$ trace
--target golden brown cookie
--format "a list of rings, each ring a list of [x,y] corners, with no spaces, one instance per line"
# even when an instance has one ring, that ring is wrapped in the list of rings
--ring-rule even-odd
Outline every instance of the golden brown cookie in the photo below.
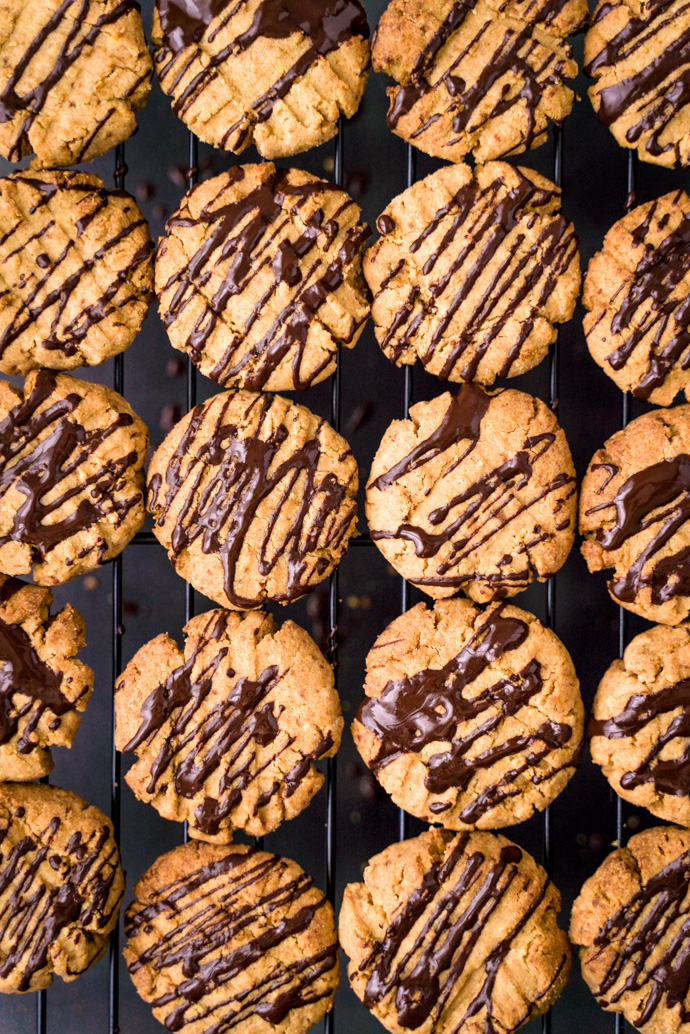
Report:
[[[155,518],[154,533],[167,550],[176,571],[199,591],[222,606],[243,610],[259,607],[267,599],[288,603],[309,591],[337,566],[356,527],[358,467],[346,441],[318,416],[280,396],[235,390],[216,395],[190,412],[173,429],[151,459],[148,474],[148,508]]]
[[[453,834],[445,830],[433,829],[413,839],[394,844],[370,860],[362,882],[347,885],[339,918],[340,943],[350,960],[348,973],[354,992],[386,1028],[398,1034],[410,1029],[429,1034],[473,1034],[488,1031],[515,1031],[528,1020],[547,1011],[560,994],[570,973],[571,955],[568,940],[556,921],[561,897],[543,869],[527,853],[502,836],[485,832]]]
[[[541,362],[557,334],[555,324],[572,318],[580,283],[578,244],[572,224],[560,214],[560,191],[547,179],[529,170],[494,161],[473,171],[465,165],[446,166],[417,183],[393,200],[376,222],[383,236],[367,252],[363,268],[374,297],[372,309],[378,342],[386,355],[398,366],[420,360],[428,371],[450,381],[474,380],[489,386],[498,377],[518,376]]]
[[[590,261],[585,281],[583,301],[588,311],[584,324],[588,347],[594,359],[622,390],[631,391],[636,397],[663,405],[671,404],[680,390],[690,396],[690,196],[682,189],[631,210],[611,228],[604,239],[603,248]]]
[[[137,991],[144,1000],[152,1004],[154,1016],[169,1030],[186,1030],[198,1034],[232,1031],[238,1034],[303,1034],[331,1009],[339,979],[338,953],[332,906],[295,862],[242,845],[226,847],[190,841],[159,858],[134,887],[135,901],[127,910],[124,929],[129,939],[123,953]]]
[[[153,248],[145,218],[133,199],[122,190],[108,190],[96,175],[66,171],[31,172],[0,179],[0,372],[25,374],[39,367],[68,370],[81,365],[93,366],[124,350],[132,343],[146,315],[153,292]]]
[[[620,1013],[642,1034],[687,1034],[690,1029],[690,970],[687,965],[690,943],[690,830],[665,825],[647,830],[632,837],[626,847],[614,850],[584,885],[573,907],[570,929],[571,942],[579,947],[583,978],[601,1006],[608,1011]]]
[[[555,635],[530,613],[500,602],[482,611],[466,600],[438,601],[431,610],[422,602],[392,622],[377,639],[367,658],[366,696],[351,730],[362,757],[397,805],[428,822],[439,822],[449,829],[494,828],[520,823],[552,802],[573,775],[580,758],[584,716],[577,677],[568,652]]]
[[[209,0],[191,5],[184,0],[156,0],[152,33],[155,66],[162,90],[172,98],[173,110],[202,141],[240,154],[252,142],[262,156],[270,158],[292,155],[322,143],[335,135],[340,114],[350,117],[356,112],[363,94],[370,62],[369,29],[363,6],[356,0],[249,0],[239,5],[230,0]]]
[[[396,134],[428,154],[458,162],[471,152],[478,163],[521,152],[545,143],[549,121],[560,125],[570,112],[575,94],[566,83],[579,73],[571,47],[563,37],[580,30],[587,16],[586,0],[525,0],[457,2],[453,0],[391,0],[374,34],[372,53],[374,69],[388,74],[400,84],[389,89],[388,125]]]
[[[449,393],[411,407],[408,419],[391,423],[373,460],[366,496],[366,511],[372,537],[388,561],[402,576],[436,599],[452,596],[460,589],[479,603],[511,596],[527,587],[535,577],[543,581],[563,565],[573,544],[576,512],[576,483],[568,443],[551,410],[537,398],[508,388],[489,395],[475,384],[465,383],[457,395]]]
[[[690,24],[690,13],[682,0],[599,0],[585,39],[585,72],[597,80],[588,92],[599,121],[609,128],[620,145],[635,150],[642,161],[672,167],[677,161],[686,168],[690,163],[690,92],[688,88]]]
[[[581,548],[590,572],[614,568],[614,576],[607,585],[614,602],[650,620],[676,626],[690,616],[690,404],[645,414],[632,421],[625,429],[614,434],[593,457],[582,483],[580,505],[580,530],[585,539]]]
[[[26,155],[35,154],[34,165],[38,168],[76,164],[102,154],[131,136],[136,130],[135,112],[144,105],[149,92],[153,66],[144,35],[138,4],[131,0],[5,0],[0,9],[0,155],[15,163]]]
[[[230,843],[234,828],[262,836],[304,809],[323,783],[323,776],[312,762],[338,752],[343,723],[331,668],[309,635],[290,620],[278,629],[271,616],[260,611],[245,613],[216,609],[193,618],[185,628],[184,653],[168,635],[161,634],[137,652],[115,685],[116,749],[138,755],[125,777],[137,797],[150,803],[166,818],[188,821],[190,836],[219,843]]]
[[[117,920],[124,889],[124,878],[110,820],[102,812],[69,791],[54,786],[5,782],[0,785],[0,993],[34,991],[51,986],[55,973],[67,982],[75,979],[103,955]]]
[[[331,375],[335,369],[339,345],[353,347],[369,314],[367,291],[362,275],[362,246],[370,231],[360,220],[360,208],[341,190],[303,171],[278,169],[270,162],[258,165],[239,166],[192,189],[170,220],[157,248],[156,286],[161,316],[173,346],[188,354],[203,373],[223,386],[276,390],[302,389]]]
[[[0,781],[36,779],[46,775],[53,768],[50,746],[71,746],[93,687],[93,671],[75,657],[85,643],[83,618],[73,607],[68,603],[56,614],[51,613],[52,593],[48,589],[18,581],[0,574]]]
[[[33,573],[34,580],[42,586],[63,583],[108,561],[122,551],[144,522],[143,464],[148,444],[148,430],[124,399],[110,388],[41,369],[28,375],[22,392],[0,379],[0,572],[13,575]]]

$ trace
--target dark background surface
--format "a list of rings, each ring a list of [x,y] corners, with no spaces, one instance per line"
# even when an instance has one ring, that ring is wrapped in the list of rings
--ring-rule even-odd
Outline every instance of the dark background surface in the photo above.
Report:
[[[72,750],[56,750],[52,781],[74,791],[108,812],[111,806],[112,566],[56,589],[56,605],[70,600],[85,617],[88,644],[81,657],[96,670],[95,690]],[[564,129],[563,208],[578,230],[583,268],[613,222],[624,213],[627,155],[595,118],[582,76],[576,85],[580,98]],[[351,548],[340,567],[340,662],[337,677],[347,726],[361,700],[365,655],[376,637],[399,611],[401,581],[375,548]],[[580,770],[552,808],[551,874],[563,897],[562,925],[567,926],[569,910],[581,884],[605,857],[615,837],[615,803],[606,781],[587,755]],[[184,190],[189,136],[155,82],[147,105],[139,116],[139,133],[126,145],[127,187],[138,198],[156,239]],[[594,450],[621,425],[622,395],[588,355],[581,327],[582,307],[560,332],[558,416],[567,434],[580,478]],[[603,671],[617,654],[618,610],[606,593],[604,577],[589,576],[577,547],[556,577],[556,631],[573,655],[587,708]],[[406,187],[406,146],[386,128],[385,78],[372,73],[360,111],[344,130],[344,182],[371,225],[391,198]],[[403,372],[392,367],[379,351],[370,322],[355,349],[342,356],[342,428],[360,464],[360,481],[364,485],[374,452],[390,419],[403,416]],[[366,774],[347,728],[337,762],[337,907],[346,882],[359,879],[366,860],[397,838],[399,812]],[[163,630],[178,637],[184,620],[184,587],[158,545],[130,545],[123,560],[123,664],[144,643]],[[125,359],[125,395],[150,428],[153,447],[185,411],[185,379],[154,308]],[[48,1034],[100,1034],[108,1031],[108,966],[106,958],[73,984],[57,981],[47,994]],[[121,850],[127,877],[126,905],[131,900],[133,884],[157,856],[182,842],[182,829],[136,799],[123,782]],[[296,859],[325,887],[326,798],[323,789],[304,813],[267,838],[266,847]],[[585,987],[576,964],[569,984],[551,1015],[552,1034],[613,1032],[615,1018],[602,1012]],[[163,1029],[136,995],[122,961],[120,965],[120,1030],[125,1034],[155,1034]],[[344,976],[334,1012],[336,1034],[372,1034],[383,1029],[352,994]],[[293,617],[323,643],[329,593],[326,583],[305,600],[275,610],[278,621]],[[27,1034],[36,1028],[36,994],[0,999],[0,1034]],[[643,202],[689,182],[688,175],[637,163],[637,201]],[[327,177],[332,176],[334,147],[332,143],[278,164],[298,166]],[[539,816],[504,832],[540,859],[543,851],[543,818]],[[200,176],[206,178],[238,162],[238,158],[200,145]],[[508,383],[549,400],[549,364]],[[553,176],[553,137],[545,146],[512,160]],[[330,419],[331,381],[304,392],[298,400]],[[435,397],[445,386],[417,367],[414,374],[414,400]],[[546,588],[538,584],[514,599],[516,603],[545,618]],[[625,836],[653,823],[648,815],[625,806]],[[89,165],[112,186],[115,161],[112,153]],[[113,360],[94,371],[75,371],[76,375],[112,384]],[[365,0],[373,30],[385,0]],[[441,163],[417,155],[417,176],[426,175]],[[199,376],[199,400],[217,393],[217,386]],[[145,31],[150,29],[153,0],[143,0]],[[630,617],[629,636],[643,630],[647,623]],[[240,156],[245,163],[258,160],[253,147]],[[423,824],[411,819],[410,835],[423,831]],[[523,1029],[530,1034],[542,1029],[540,1019]],[[197,595],[197,612],[210,604]],[[582,37],[575,43],[579,62],[582,58]],[[633,402],[632,417],[647,408]],[[0,159],[0,174],[13,171]],[[412,604],[423,597],[413,589]]]

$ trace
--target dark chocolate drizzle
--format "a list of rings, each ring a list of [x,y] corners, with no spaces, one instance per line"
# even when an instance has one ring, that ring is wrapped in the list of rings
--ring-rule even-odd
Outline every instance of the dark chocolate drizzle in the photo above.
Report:
[[[230,848],[222,858],[179,877],[167,885],[150,892],[147,904],[137,901],[126,912],[125,929],[130,941],[130,973],[135,974],[143,967],[152,967],[155,974],[181,964],[184,980],[172,990],[152,1000],[154,1009],[166,1010],[161,1019],[168,1031],[181,1031],[191,1022],[203,1020],[214,1034],[224,1034],[253,1016],[278,1026],[292,1010],[331,998],[331,975],[337,966],[337,943],[284,964],[280,959],[280,945],[290,938],[298,937],[310,928],[328,902],[314,891],[311,878],[303,873],[293,878],[281,858],[251,849],[245,852]],[[205,1001],[208,994],[231,983],[240,972],[246,972],[256,961],[269,957],[272,962],[265,977],[252,974],[252,985],[237,992],[229,987],[220,1002]],[[148,949],[139,952],[132,942],[154,917],[170,926]]]

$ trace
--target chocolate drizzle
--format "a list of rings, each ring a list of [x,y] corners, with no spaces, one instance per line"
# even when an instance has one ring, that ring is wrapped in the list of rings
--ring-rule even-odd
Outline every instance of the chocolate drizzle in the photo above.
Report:
[[[207,376],[221,384],[238,383],[260,391],[283,368],[284,388],[304,389],[333,371],[338,343],[352,344],[369,310],[356,278],[361,248],[371,231],[357,220],[359,209],[347,196],[324,181],[294,182],[296,174],[269,166],[270,172],[261,171],[262,181],[241,196],[244,169],[238,168],[217,180],[219,191],[194,216],[194,191],[187,197],[180,212],[168,221],[168,232],[185,242],[198,225],[205,227],[202,245],[159,288],[165,325],[180,344]],[[260,295],[254,304],[247,302],[256,285]],[[235,200],[231,199],[238,182],[241,195]],[[339,312],[335,319],[327,310],[335,305]],[[328,336],[331,344],[324,357],[324,339]],[[361,317],[348,314],[351,306]],[[350,303],[343,314],[339,306]],[[311,345],[319,359],[310,354]]]
[[[125,929],[130,942],[125,954],[133,977],[144,967],[152,969],[153,985],[147,996],[168,1031],[180,1031],[201,1018],[212,1031],[224,1034],[255,1015],[269,1024],[279,1025],[292,1011],[321,1001],[326,1012],[337,973],[337,945],[335,941],[310,955],[303,950],[303,934],[325,918],[319,914],[329,906],[325,898],[313,888],[312,880],[293,864],[254,849],[229,848],[215,860],[175,878],[171,883],[150,890],[146,902],[135,901],[126,914]],[[171,990],[159,995],[156,974],[161,974],[164,987],[166,971],[181,964],[184,979]],[[281,960],[281,944],[295,938],[300,947],[288,963]],[[152,927],[155,922],[157,936],[149,946],[140,949],[136,939]],[[270,957],[270,964],[265,976],[251,966]],[[220,999],[206,997],[219,988],[225,990]],[[239,987],[234,979],[241,972],[245,977]]]

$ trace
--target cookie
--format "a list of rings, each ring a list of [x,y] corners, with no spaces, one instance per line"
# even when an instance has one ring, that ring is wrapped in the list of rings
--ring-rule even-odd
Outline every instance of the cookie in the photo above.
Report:
[[[690,36],[690,14],[681,0],[600,0],[592,17],[591,26],[585,38],[585,72],[597,80],[588,92],[599,121],[610,129],[620,146],[636,150],[640,160],[669,167],[679,162],[684,167],[690,166],[690,92],[687,87],[689,66],[687,49]]]
[[[535,577],[543,581],[564,564],[574,539],[576,496],[574,469],[566,439],[550,409],[538,399],[508,388],[489,395],[476,385],[466,382],[456,396],[448,393],[411,407],[408,420],[394,421],[386,431],[373,461],[366,497],[366,511],[372,537],[389,563],[405,578],[434,598],[453,596],[460,588],[478,603],[511,596],[527,587]]]
[[[580,759],[584,717],[578,682],[569,654],[558,638],[530,613],[499,602],[483,612],[466,600],[439,601],[431,610],[422,602],[394,620],[375,642],[367,658],[366,698],[351,729],[360,754],[397,805],[428,822],[438,822],[450,829],[494,828],[515,824],[544,809],[559,794],[574,773]]]
[[[388,126],[398,135],[427,154],[457,162],[471,152],[477,162],[485,162],[536,147],[546,142],[549,121],[560,125],[570,113],[575,95],[567,83],[579,74],[571,46],[563,38],[581,29],[587,17],[586,0],[513,0],[500,4],[492,0],[459,3],[449,0],[393,0],[386,9],[373,36],[372,54],[374,70],[390,75],[399,85],[389,88]]]
[[[63,583],[108,561],[123,550],[143,523],[145,513],[143,464],[148,444],[147,428],[119,394],[101,385],[78,380],[64,374],[40,370],[28,375],[23,392],[0,379],[0,572],[11,575],[32,573],[39,586]]]
[[[115,927],[124,890],[124,878],[110,820],[99,810],[69,791],[50,785],[3,782],[0,787],[0,993],[35,991],[50,986],[55,974],[67,981],[74,980],[104,954],[110,933]]]
[[[145,218],[133,199],[122,190],[108,190],[96,175],[78,172],[46,171],[15,174],[0,181],[0,372],[25,374],[40,367],[67,370],[82,365],[94,366],[131,345],[146,315],[153,290],[153,248]]]
[[[13,163],[34,153],[34,166],[40,168],[75,164],[101,155],[131,136],[136,130],[135,112],[143,106],[149,93],[153,68],[137,4],[132,0],[41,0],[25,4],[24,0],[6,0],[0,12],[0,155]]]
[[[347,885],[339,918],[340,943],[350,960],[348,971],[351,986],[370,1011],[391,1031],[420,1030],[428,1034],[468,1034],[483,1031],[513,1031],[533,1017],[547,1011],[560,994],[569,976],[571,957],[567,939],[556,923],[561,897],[544,871],[528,854],[502,836],[485,832],[452,834],[446,830],[433,829],[413,839],[394,844],[370,860],[362,882]]]
[[[296,154],[329,140],[336,134],[339,115],[350,117],[357,111],[366,83],[370,60],[369,29],[364,9],[357,0],[252,0],[238,5],[229,0],[215,0],[193,5],[181,0],[156,0],[152,36],[156,71],[162,90],[172,98],[173,111],[202,141],[238,154],[253,142],[262,157],[273,158]]]
[[[339,980],[338,948],[332,907],[297,863],[241,844],[228,847],[190,842],[160,857],[135,886],[135,901],[126,912],[125,927],[128,942],[123,953],[137,991],[144,1000],[152,1004],[154,1016],[169,1030],[200,1034],[233,1030],[240,1034],[260,1034],[270,1029],[278,1034],[302,1034],[330,1010]]]
[[[580,283],[578,244],[572,224],[560,214],[560,189],[539,174],[494,161],[473,171],[464,164],[445,167],[416,183],[392,201],[377,222],[382,236],[366,254],[364,272],[374,297],[372,310],[379,345],[396,366],[420,361],[429,372],[452,381],[475,380],[489,386],[498,377],[517,376],[539,364],[557,335],[555,324],[572,318]]]
[[[148,508],[155,520],[154,533],[166,549],[176,571],[199,591],[222,606],[242,610],[256,608],[269,599],[286,604],[308,592],[337,566],[356,527],[358,477],[357,464],[346,442],[322,418],[280,396],[235,390],[216,395],[187,414],[172,430],[152,458],[148,473]]]
[[[619,387],[641,399],[668,406],[681,390],[690,396],[690,197],[684,190],[677,190],[633,210],[615,224],[606,235],[602,249],[590,261],[585,281],[583,301],[588,311],[583,323],[588,346],[594,359]]]
[[[53,768],[50,746],[71,746],[93,687],[93,671],[75,657],[85,643],[83,618],[73,607],[68,603],[56,614],[51,614],[52,594],[49,589],[24,583],[0,574],[0,781],[36,779],[46,775]]]
[[[259,611],[244,613],[217,609],[194,617],[185,628],[184,653],[168,635],[159,635],[136,653],[115,685],[116,749],[138,755],[125,777],[138,798],[151,803],[162,816],[187,822],[190,836],[220,843],[230,842],[234,828],[259,836],[272,831],[286,818],[292,818],[305,808],[324,781],[313,762],[338,752],[343,723],[331,668],[309,635],[290,620],[278,628],[270,615]]]
[[[573,907],[570,929],[571,942],[579,947],[583,978],[601,1006],[608,1011],[620,1013],[643,1034],[686,1034],[690,1028],[690,972],[686,962],[690,946],[690,830],[664,826],[647,830],[632,837],[626,847],[614,850],[584,885]]]
[[[677,625],[690,616],[690,404],[672,408],[646,413],[612,436],[593,457],[582,483],[580,505],[580,530],[585,539],[581,548],[590,572],[614,568],[614,577],[607,583],[613,601],[651,621]]]
[[[360,209],[341,189],[299,170],[279,170],[269,162],[238,167],[193,188],[171,219],[157,249],[156,284],[161,316],[173,346],[186,353],[205,375],[222,385],[252,389],[286,390],[303,389],[329,376],[335,370],[339,345],[354,347],[369,313],[369,303],[361,269],[361,251],[370,229],[359,221]]]

